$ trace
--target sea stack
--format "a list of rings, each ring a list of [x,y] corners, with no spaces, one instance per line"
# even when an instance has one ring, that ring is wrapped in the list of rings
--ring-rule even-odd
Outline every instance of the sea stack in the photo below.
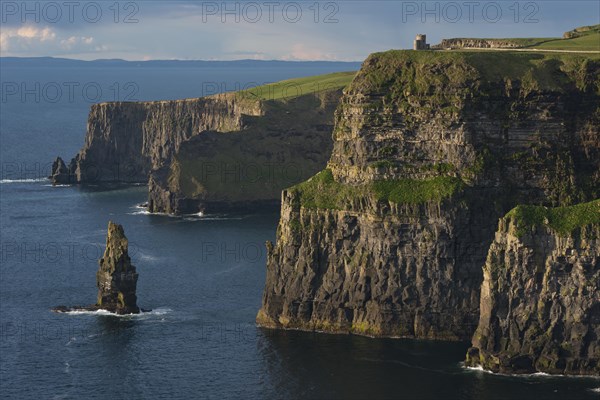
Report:
[[[119,314],[126,314],[139,313],[140,309],[137,305],[136,288],[138,276],[135,267],[131,264],[131,260],[128,254],[128,241],[124,233],[123,227],[110,221],[108,225],[108,230],[106,244],[106,248],[103,256],[99,261],[99,269],[96,275],[97,279],[98,293],[97,308],[109,311]]]
[[[61,157],[57,157],[55,161],[53,162],[51,174],[48,178],[51,180],[53,185],[62,184],[68,184],[72,182],[72,171],[71,169],[72,165],[68,167],[64,162]]]
[[[110,221],[108,227],[105,253],[99,261],[99,268],[96,274],[98,292],[97,303],[89,306],[59,306],[52,308],[54,312],[92,311],[105,310],[119,315],[140,313],[140,309],[137,305],[136,287],[138,276],[136,269],[132,264],[128,252],[128,241],[124,233],[123,227]]]

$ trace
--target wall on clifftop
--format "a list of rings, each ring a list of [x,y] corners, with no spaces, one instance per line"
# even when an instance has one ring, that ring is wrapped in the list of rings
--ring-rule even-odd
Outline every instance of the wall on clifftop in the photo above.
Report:
[[[600,198],[599,81],[600,64],[593,58],[531,54],[390,51],[371,55],[346,91],[337,110],[333,152],[326,171],[284,192],[276,245],[269,244],[266,285],[257,322],[266,327],[349,332],[367,335],[469,340],[477,326],[482,270],[498,219],[518,203],[560,205]]]

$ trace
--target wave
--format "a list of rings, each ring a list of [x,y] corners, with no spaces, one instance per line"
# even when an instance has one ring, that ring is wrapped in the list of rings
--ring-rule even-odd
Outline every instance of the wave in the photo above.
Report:
[[[69,184],[46,184],[42,186],[49,187],[70,187],[73,185]]]
[[[0,184],[22,183],[32,183],[45,182],[49,181],[49,179],[45,177],[43,178],[39,178],[19,179],[4,179],[0,180]]]
[[[91,311],[85,310],[81,310],[67,311],[61,314],[74,315],[92,315],[109,316],[123,318],[137,318],[151,316],[161,316],[172,312],[172,309],[160,307],[149,311],[143,311],[137,314],[119,314],[102,309],[98,310]]]
[[[463,361],[459,365],[464,369],[475,372],[484,373],[499,376],[519,378],[548,378],[552,379],[557,378],[593,379],[600,379],[600,377],[593,375],[574,375],[554,374],[550,374],[542,372],[538,372],[527,374],[518,374],[498,373],[485,369],[480,365],[474,367],[470,366],[465,366]]]
[[[244,217],[235,217],[225,216],[213,214],[205,214],[202,212],[191,214],[176,215],[167,213],[157,212],[149,212],[146,207],[140,205],[136,205],[130,208],[137,210],[127,213],[129,215],[145,215],[163,217],[173,218],[178,219],[185,221],[208,221],[231,220],[240,220]]]
[[[590,388],[589,390],[596,393],[600,393],[600,387],[596,388]]]

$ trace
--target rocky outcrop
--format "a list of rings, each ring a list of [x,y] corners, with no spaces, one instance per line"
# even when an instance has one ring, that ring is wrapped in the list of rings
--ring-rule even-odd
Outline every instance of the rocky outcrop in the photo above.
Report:
[[[69,184],[74,181],[74,177],[72,172],[74,167],[72,164],[68,168],[61,157],[57,157],[52,166],[51,175],[47,178],[52,181],[53,185],[62,184]]]
[[[268,244],[267,280],[257,324],[268,327],[346,332],[369,335],[461,340],[470,340],[477,324],[482,270],[498,219],[518,203],[556,205],[571,204],[600,197],[600,143],[598,132],[598,62],[591,59],[531,54],[392,51],[370,55],[345,93],[336,113],[333,151],[326,171],[284,192],[276,245]]]
[[[109,221],[106,248],[103,256],[99,262],[99,269],[97,273],[97,285],[99,290],[97,304],[99,308],[120,314],[124,314],[139,313],[140,309],[137,305],[136,288],[138,276],[136,269],[131,263],[128,253],[128,241],[126,237],[122,226]]]
[[[81,311],[91,311],[104,310],[118,314],[138,314],[141,310],[137,305],[136,289],[138,277],[135,267],[131,264],[131,260],[128,254],[128,242],[122,226],[109,221],[106,243],[106,248],[103,256],[99,261],[99,267],[96,276],[98,290],[97,303],[90,306],[79,306],[71,307],[63,306],[55,307],[53,311],[58,312]]]
[[[477,49],[488,48],[518,48],[523,46],[518,43],[509,39],[490,39],[468,38],[453,38],[449,39],[443,39],[442,42],[431,47],[434,49],[458,49],[473,48]]]
[[[182,143],[169,165],[155,170],[150,174],[148,208],[152,212],[160,212],[172,214],[187,214],[208,211],[252,210],[266,205],[277,207],[282,189],[302,181],[323,169],[331,152],[332,146],[331,136],[334,112],[341,96],[341,88],[301,96],[285,101],[264,102],[261,107],[263,115],[246,122],[243,132],[232,132],[225,135],[210,130]]]
[[[600,375],[600,200],[559,211],[521,207],[514,210],[501,220],[483,269],[484,279],[481,289],[480,320],[467,356],[467,365],[480,366],[495,372],[510,373],[527,373],[538,372],[566,374]],[[559,219],[558,213],[563,221],[576,221],[578,226],[559,232],[551,223]],[[540,213],[539,223],[532,224],[523,218],[523,214]]]

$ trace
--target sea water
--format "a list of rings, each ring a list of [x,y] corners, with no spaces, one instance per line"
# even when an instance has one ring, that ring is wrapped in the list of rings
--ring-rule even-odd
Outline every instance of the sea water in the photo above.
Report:
[[[179,217],[148,215],[138,205],[146,200],[146,186],[84,187],[69,186],[53,187],[44,177],[55,155],[69,160],[83,144],[89,101],[81,97],[53,102],[30,95],[3,98],[0,114],[0,144],[3,169],[0,184],[1,255],[0,284],[0,397],[26,399],[188,399],[192,398],[289,399],[329,398],[358,399],[598,399],[599,379],[532,375],[521,377],[494,375],[481,370],[464,368],[461,363],[470,344],[371,338],[290,331],[274,331],[257,328],[253,320],[260,306],[265,277],[266,240],[275,240],[278,209],[240,215],[195,215]],[[36,67],[32,65],[2,66],[2,82],[24,82],[35,89],[35,83],[96,82],[108,92],[112,84],[137,83],[139,100],[193,97],[202,92],[202,82],[224,82],[231,87],[237,82],[264,82],[355,68],[359,65],[292,64],[184,68],[164,66],[143,68],[92,66]],[[108,220],[123,224],[130,243],[130,256],[139,273],[138,305],[151,311],[133,316],[114,316],[102,311],[58,314],[49,311],[56,305],[92,305],[96,298],[95,274],[104,246]]]

